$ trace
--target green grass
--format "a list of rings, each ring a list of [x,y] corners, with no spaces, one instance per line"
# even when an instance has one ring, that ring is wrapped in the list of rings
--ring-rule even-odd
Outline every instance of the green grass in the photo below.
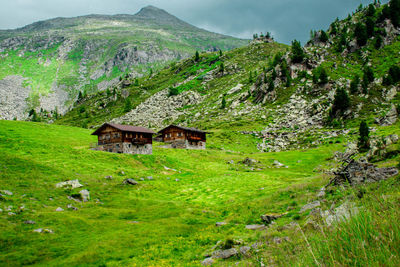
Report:
[[[315,150],[265,154],[258,153],[249,155],[260,161],[261,170],[252,170],[236,162],[245,159],[248,154],[214,150],[196,151],[165,149],[155,146],[153,155],[121,155],[89,150],[89,145],[96,141],[87,129],[32,123],[0,121],[0,177],[1,189],[11,190],[14,195],[1,202],[0,206],[3,210],[10,205],[17,215],[8,217],[5,211],[0,215],[0,261],[7,265],[35,264],[42,265],[127,265],[180,266],[197,265],[203,259],[202,255],[218,241],[231,237],[240,238],[249,243],[258,240],[254,233],[245,230],[244,225],[251,223],[259,223],[260,214],[271,212],[284,212],[295,196],[297,203],[305,202],[308,195],[316,190],[326,179],[313,169],[326,162],[335,150],[342,149],[340,145],[326,146]],[[80,190],[72,191],[54,188],[57,182],[77,178],[91,193],[91,202],[81,204],[68,200],[67,196]],[[135,187],[121,185],[123,179],[144,177],[152,175],[155,181],[140,181],[140,185]],[[56,233],[45,235],[32,232],[36,228],[50,228]],[[288,169],[271,169],[274,159],[288,165]],[[220,228],[214,227],[217,221],[227,221],[228,225]],[[70,203],[78,207],[79,211],[70,211],[65,208]],[[35,220],[37,225],[24,225],[24,220]],[[56,207],[63,207],[65,212],[55,212]],[[164,166],[179,170],[175,172],[165,170]],[[104,180],[108,174],[114,177],[112,181]],[[17,212],[22,205],[26,206],[24,212]],[[210,143],[219,143],[211,137]],[[119,175],[120,171],[125,171],[125,176]],[[227,164],[232,159],[236,164]],[[140,221],[131,225],[130,221]]]

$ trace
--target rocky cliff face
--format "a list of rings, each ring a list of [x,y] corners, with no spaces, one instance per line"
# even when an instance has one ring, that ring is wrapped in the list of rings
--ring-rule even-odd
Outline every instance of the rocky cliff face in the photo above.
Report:
[[[56,110],[60,113],[64,114],[75,101],[79,91],[90,93],[106,89],[118,83],[120,78],[128,74],[132,77],[138,77],[149,73],[150,69],[157,69],[174,60],[191,56],[196,50],[219,49],[229,49],[244,45],[246,41],[204,31],[182,21],[163,10],[150,6],[142,9],[137,15],[117,15],[113,16],[93,15],[74,18],[59,18],[35,23],[16,30],[0,31],[0,81],[4,84],[9,84],[17,75],[24,79],[24,84],[0,88],[4,93],[3,97],[14,99],[16,105],[25,107],[12,112],[12,116],[23,119],[29,108],[41,109],[52,111]],[[9,110],[4,105],[0,107],[0,119],[9,119],[10,115],[2,110]],[[23,94],[24,98],[12,98],[15,96]]]

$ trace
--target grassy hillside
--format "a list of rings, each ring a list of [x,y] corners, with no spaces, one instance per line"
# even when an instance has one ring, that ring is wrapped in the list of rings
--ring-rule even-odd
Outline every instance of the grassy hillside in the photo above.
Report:
[[[87,129],[32,123],[1,121],[0,133],[1,167],[1,189],[13,191],[13,196],[7,196],[0,203],[1,208],[0,261],[7,265],[33,264],[46,265],[130,265],[185,266],[198,264],[204,252],[214,246],[217,241],[237,237],[248,243],[255,242],[258,237],[251,231],[245,229],[245,224],[258,223],[260,214],[271,212],[284,212],[288,205],[301,205],[309,193],[314,191],[326,181],[323,175],[313,171],[317,166],[326,164],[334,150],[340,149],[342,145],[332,145],[309,151],[298,151],[276,154],[251,154],[252,158],[259,160],[262,170],[253,170],[238,162],[244,159],[248,154],[223,152],[213,150],[201,151],[173,150],[156,147],[152,156],[134,155],[122,155],[91,151],[88,146],[96,140]],[[80,188],[72,191],[55,188],[56,183],[77,178],[91,194],[91,202],[80,204],[66,198]],[[137,186],[121,185],[124,178],[134,178],[141,183]],[[274,159],[288,165],[289,169],[276,169],[272,167]],[[53,229],[54,234],[40,234],[32,231],[39,228]],[[223,220],[229,224],[218,229],[215,223]],[[139,181],[140,177],[153,176],[154,181]],[[76,206],[79,211],[71,211],[66,208],[69,203]],[[288,222],[295,213],[294,211],[287,214],[283,220]],[[23,224],[27,220],[35,220],[35,225]],[[8,216],[7,206],[17,215]],[[62,207],[66,211],[56,212],[57,207]],[[113,175],[111,182],[103,177]],[[177,171],[166,170],[164,165]],[[236,163],[227,164],[231,159]]]

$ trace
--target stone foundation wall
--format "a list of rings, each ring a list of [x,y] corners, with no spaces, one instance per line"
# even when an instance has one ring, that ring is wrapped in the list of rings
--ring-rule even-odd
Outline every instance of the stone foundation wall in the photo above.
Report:
[[[168,145],[166,146],[162,146],[165,148],[170,148],[185,149],[204,150],[206,149],[206,142],[191,142],[187,140],[175,140],[177,141],[168,142]]]
[[[133,144],[129,143],[113,143],[111,144],[100,145],[94,150],[97,150],[115,153],[136,154],[146,154],[151,155],[152,153],[152,144],[138,145]]]

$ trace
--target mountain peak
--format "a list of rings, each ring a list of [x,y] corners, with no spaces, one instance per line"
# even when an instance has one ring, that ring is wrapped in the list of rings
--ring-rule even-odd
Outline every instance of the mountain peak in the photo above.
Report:
[[[172,18],[176,19],[175,17],[164,10],[151,5],[144,7],[134,16],[145,18],[158,19]]]

